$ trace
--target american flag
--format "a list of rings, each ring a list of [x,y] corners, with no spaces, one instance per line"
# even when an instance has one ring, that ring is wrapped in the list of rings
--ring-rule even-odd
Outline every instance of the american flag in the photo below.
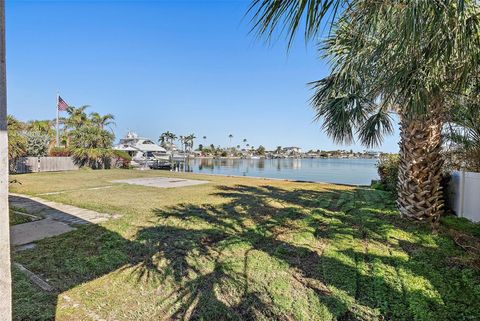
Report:
[[[58,96],[58,100],[57,105],[59,111],[66,111],[69,106],[68,105],[60,96]]]

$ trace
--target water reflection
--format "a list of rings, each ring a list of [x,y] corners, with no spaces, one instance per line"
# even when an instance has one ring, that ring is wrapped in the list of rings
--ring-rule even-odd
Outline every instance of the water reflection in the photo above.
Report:
[[[298,180],[352,184],[360,184],[365,185],[370,184],[372,179],[377,179],[376,160],[372,159],[267,159],[204,159],[192,159],[189,163],[189,169],[194,172],[216,174],[246,176],[252,176]]]

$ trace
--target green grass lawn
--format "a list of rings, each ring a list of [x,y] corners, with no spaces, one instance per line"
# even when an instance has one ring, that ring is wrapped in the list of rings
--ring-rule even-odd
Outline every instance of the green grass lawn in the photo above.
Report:
[[[10,224],[10,225],[14,225],[26,223],[30,222],[35,220],[35,218],[30,216],[30,215],[23,215],[21,209],[10,208],[9,218]]]
[[[111,170],[29,174],[14,177],[22,183],[10,186],[13,192],[35,195],[59,191],[63,193],[40,196],[46,199],[122,216],[99,225],[82,226],[72,232],[42,241],[33,249],[12,254],[13,259],[44,278],[57,289],[55,293],[42,292],[14,269],[14,313],[17,320],[51,319],[66,320],[286,320],[480,320],[480,254],[477,247],[479,226],[449,219],[439,233],[433,235],[429,226],[400,219],[390,193],[375,190],[334,185],[173,173],[160,171]],[[143,176],[169,176],[208,180],[209,184],[170,189],[114,184],[110,180]],[[468,241],[468,246],[456,245]],[[104,189],[89,188],[111,186]]]
[[[10,225],[15,225],[20,224],[27,223],[32,221],[32,219],[26,216],[24,216],[20,214],[13,211],[10,211],[9,215],[10,215],[9,219],[10,221]]]

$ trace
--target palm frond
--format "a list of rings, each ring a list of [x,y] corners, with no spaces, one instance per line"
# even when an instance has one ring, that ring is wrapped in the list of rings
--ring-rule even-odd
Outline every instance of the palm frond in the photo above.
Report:
[[[305,39],[310,39],[316,36],[319,32],[322,21],[326,21],[326,24],[331,24],[334,20],[342,6],[349,3],[349,0],[253,0],[246,15],[251,15],[252,31],[256,31],[258,36],[266,36],[270,41],[276,30],[280,29],[279,33],[287,36],[289,46],[291,45],[298,30],[303,29]]]
[[[392,119],[388,112],[386,112],[382,109],[379,109],[377,112],[369,116],[363,124],[362,123],[358,130],[358,135],[360,140],[362,144],[369,148],[379,146],[382,144],[384,135],[388,135],[393,133],[393,128]]]

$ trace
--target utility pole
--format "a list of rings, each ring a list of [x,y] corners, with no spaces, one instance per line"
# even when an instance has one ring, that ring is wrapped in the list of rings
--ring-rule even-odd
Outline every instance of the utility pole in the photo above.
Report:
[[[8,202],[9,172],[7,118],[6,80],[5,43],[5,0],[0,0],[0,319],[6,321],[10,321],[12,317],[11,277],[10,264],[9,207]]]

